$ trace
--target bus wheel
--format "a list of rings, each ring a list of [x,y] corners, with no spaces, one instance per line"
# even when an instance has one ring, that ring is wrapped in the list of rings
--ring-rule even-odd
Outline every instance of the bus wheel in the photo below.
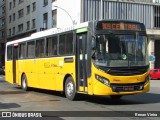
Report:
[[[121,98],[123,96],[121,95],[111,95],[110,97],[113,99],[117,100]]]
[[[21,82],[21,86],[22,90],[27,91],[28,88],[27,83],[27,78],[25,74],[23,74]]]
[[[70,100],[75,100],[76,92],[76,90],[74,82],[72,78],[73,77],[68,77],[65,83],[65,93],[66,97]]]

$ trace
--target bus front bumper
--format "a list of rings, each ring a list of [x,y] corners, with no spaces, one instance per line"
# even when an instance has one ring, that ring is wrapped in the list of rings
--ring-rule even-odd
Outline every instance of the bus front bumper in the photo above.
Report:
[[[136,94],[145,93],[149,91],[150,89],[150,81],[149,81],[145,84],[132,84],[134,85],[130,84],[124,84],[126,85],[122,84],[117,85],[113,84],[113,86],[111,83],[111,86],[107,86],[101,83],[96,84],[94,87],[95,88],[93,92],[94,95],[129,95]]]

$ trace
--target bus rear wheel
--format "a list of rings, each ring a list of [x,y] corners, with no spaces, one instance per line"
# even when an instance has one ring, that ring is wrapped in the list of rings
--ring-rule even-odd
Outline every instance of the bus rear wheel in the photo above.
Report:
[[[65,83],[65,94],[68,99],[73,101],[74,99],[75,101],[76,95],[76,90],[74,82],[72,78],[73,77],[68,77]]]
[[[25,74],[23,74],[21,82],[21,86],[22,90],[27,91],[28,89],[27,78]]]

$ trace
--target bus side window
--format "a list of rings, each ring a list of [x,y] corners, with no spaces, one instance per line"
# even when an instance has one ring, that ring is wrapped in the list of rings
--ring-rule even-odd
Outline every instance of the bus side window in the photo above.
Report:
[[[73,53],[73,33],[69,33],[61,35],[60,34],[59,45],[59,54],[62,55],[72,55]]]
[[[47,37],[46,44],[46,56],[51,56],[52,52],[51,53],[52,47],[52,37],[48,38]]]
[[[46,45],[46,56],[48,56],[48,57],[53,55],[57,55],[57,36],[55,36],[47,38]]]
[[[24,59],[26,56],[26,43],[21,43],[19,49],[19,59]]]
[[[7,60],[12,60],[13,59],[12,56],[13,52],[12,51],[12,46],[7,46]]]
[[[41,40],[37,40],[36,43],[36,57],[44,57],[44,39],[39,39]]]
[[[53,50],[53,55],[57,55],[57,45],[54,45]]]
[[[57,55],[57,36],[54,36],[52,39],[52,55]]]
[[[35,41],[31,41],[27,43],[27,57],[30,58],[34,58],[35,56],[35,51],[34,53],[35,49]]]

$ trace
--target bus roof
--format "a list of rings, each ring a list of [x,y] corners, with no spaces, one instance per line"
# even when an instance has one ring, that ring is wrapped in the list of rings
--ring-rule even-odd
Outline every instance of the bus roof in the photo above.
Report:
[[[31,36],[16,40],[12,41],[6,43],[6,45],[16,44],[20,42],[25,42],[23,41],[31,40],[39,38],[48,36],[56,34],[65,32],[73,30],[77,30],[79,29],[88,27],[88,23],[90,22],[86,22],[76,25],[66,28],[53,28],[46,30],[38,32],[32,34]],[[91,22],[95,22],[98,21],[98,22],[103,21],[110,22],[108,21],[115,22],[130,22],[139,23],[145,25],[142,23],[137,21],[131,20],[120,20],[109,19],[105,20],[95,20]]]
[[[7,42],[6,45],[17,44],[15,43],[23,42],[29,40],[33,40],[34,39],[43,37],[52,35],[65,32],[78,29],[81,28],[89,27],[88,26],[88,22],[85,22],[83,23],[69,27],[65,28],[53,28],[46,30],[38,32],[32,34],[31,36],[27,37],[12,41]]]

